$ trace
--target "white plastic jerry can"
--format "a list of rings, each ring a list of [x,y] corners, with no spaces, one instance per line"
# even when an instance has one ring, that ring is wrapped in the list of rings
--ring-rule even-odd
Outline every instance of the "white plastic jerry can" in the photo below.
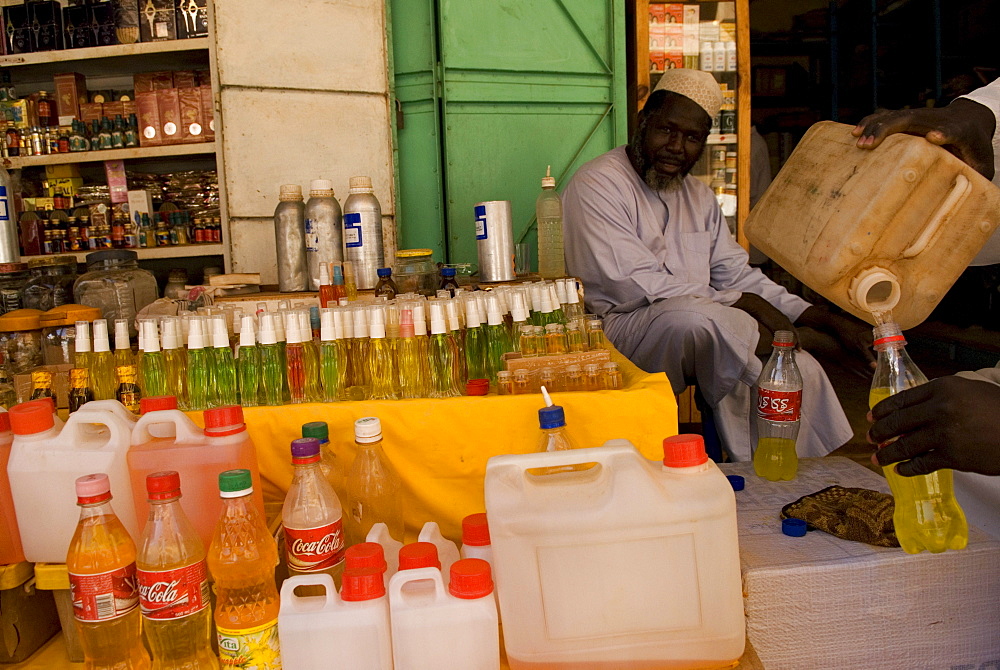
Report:
[[[419,534],[418,539],[419,542],[428,542],[435,545],[438,551],[438,555],[441,565],[441,573],[449,576],[452,565],[460,559],[460,553],[458,548],[455,543],[448,539],[444,538],[437,523],[430,520],[424,524]]]
[[[65,563],[69,544],[79,519],[79,510],[75,503],[75,479],[89,474],[106,473],[110,480],[114,511],[134,539],[140,537],[126,459],[132,424],[121,417],[117,411],[99,408],[82,408],[71,415],[61,430],[55,423],[50,407],[43,403],[34,402],[15,406],[9,412],[15,436],[8,466],[12,494],[26,560],[33,562]]]
[[[512,670],[541,667],[586,670],[632,668],[690,668],[721,667],[738,660],[744,651],[745,634],[734,493],[723,473],[706,457],[701,436],[685,435],[664,440],[665,464],[647,461],[629,443],[572,451],[500,456],[489,459],[486,472],[485,497],[507,656]]]
[[[384,556],[387,566],[386,575],[387,579],[396,573],[398,569],[398,554],[404,543],[395,540],[390,534],[386,524],[381,522],[373,525],[366,538],[366,542],[372,542],[380,544],[383,548]]]
[[[282,585],[278,625],[283,670],[324,670],[334,666],[356,670],[393,670],[393,665],[388,602],[381,569],[366,568],[344,572],[341,593],[337,594],[332,576],[320,573],[290,577]],[[326,595],[299,596],[294,593],[299,586],[323,587]]]
[[[395,670],[498,670],[500,666],[498,618],[489,564],[479,559],[462,559],[453,564],[449,589],[445,589],[440,571],[435,568],[423,568],[399,571],[389,582],[389,595],[394,664]]]

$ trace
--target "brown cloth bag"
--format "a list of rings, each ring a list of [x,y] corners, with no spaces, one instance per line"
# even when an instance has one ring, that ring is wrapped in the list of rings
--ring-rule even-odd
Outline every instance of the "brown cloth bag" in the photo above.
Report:
[[[894,500],[891,495],[862,488],[849,488],[834,485],[805,496],[784,506],[781,511],[781,518],[796,518],[806,522],[810,526],[840,538],[885,547],[900,547],[893,524]]]

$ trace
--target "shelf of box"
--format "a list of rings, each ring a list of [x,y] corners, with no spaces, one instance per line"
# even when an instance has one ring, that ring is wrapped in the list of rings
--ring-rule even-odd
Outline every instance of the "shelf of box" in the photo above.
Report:
[[[150,159],[165,157],[212,154],[217,150],[214,142],[158,146],[154,147],[143,147],[82,152],[53,154],[37,156],[15,157],[3,159],[4,165],[9,169],[17,169],[26,167],[96,162],[115,160]]]
[[[225,253],[223,244],[198,244],[194,245],[186,245],[149,248],[131,249],[137,253],[139,260],[209,256],[221,256]],[[72,252],[57,255],[74,255],[79,263],[85,262],[85,257],[94,251]],[[39,255],[37,256],[22,256],[20,261],[25,262],[31,260],[51,257],[51,255]]]

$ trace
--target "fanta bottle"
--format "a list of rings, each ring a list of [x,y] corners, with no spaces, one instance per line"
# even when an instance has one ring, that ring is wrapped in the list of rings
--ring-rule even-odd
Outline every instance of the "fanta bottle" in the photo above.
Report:
[[[110,480],[106,474],[93,474],[77,478],[76,483],[77,502],[80,507],[80,519],[70,544],[66,560],[76,625],[85,658],[85,670],[144,670],[150,667],[150,658],[141,641],[138,587],[136,577],[136,546],[111,506]]]
[[[146,479],[149,507],[149,516],[142,534],[137,562],[140,602],[147,639],[152,652],[154,670],[210,669],[220,667],[211,647],[211,616],[207,568],[204,546],[180,505],[180,478],[176,470],[151,474]]]
[[[279,596],[274,577],[274,569],[278,557],[276,543],[268,531],[263,517],[252,501],[253,488],[250,470],[242,469],[223,472],[219,476],[220,495],[223,500],[223,511],[214,535],[208,556],[209,567],[214,578],[217,600],[215,613],[220,659],[226,668],[254,668],[258,670],[280,670],[281,664],[277,623],[279,607]]]

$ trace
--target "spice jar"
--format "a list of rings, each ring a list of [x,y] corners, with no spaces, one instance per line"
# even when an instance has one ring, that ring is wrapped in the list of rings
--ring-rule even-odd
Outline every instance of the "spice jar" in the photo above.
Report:
[[[434,296],[438,285],[438,269],[433,261],[431,249],[410,249],[396,251],[393,273],[394,281],[400,293],[417,293],[428,296]]]
[[[152,273],[139,267],[136,252],[126,250],[105,250],[88,254],[86,258],[88,272],[77,279],[74,285],[75,303],[99,308],[103,317],[113,324],[116,319],[125,319],[129,325],[130,336],[135,337],[138,333],[135,326],[137,312],[158,298],[157,283]]]
[[[0,350],[4,351],[14,373],[18,374],[26,372],[42,364],[43,360],[42,350],[40,318],[43,313],[39,310],[27,309],[19,309],[0,316]]]
[[[72,302],[73,287],[76,277],[77,262],[75,256],[57,256],[49,258],[35,259],[28,263],[29,276],[22,292],[22,307],[44,311]]]
[[[42,331],[42,352],[44,364],[50,365],[74,363],[75,353],[76,321],[91,321],[101,318],[101,311],[96,308],[71,303],[55,307],[40,316],[40,324]]]
[[[23,308],[21,294],[28,277],[28,264],[20,262],[16,263],[0,263],[0,314]]]

